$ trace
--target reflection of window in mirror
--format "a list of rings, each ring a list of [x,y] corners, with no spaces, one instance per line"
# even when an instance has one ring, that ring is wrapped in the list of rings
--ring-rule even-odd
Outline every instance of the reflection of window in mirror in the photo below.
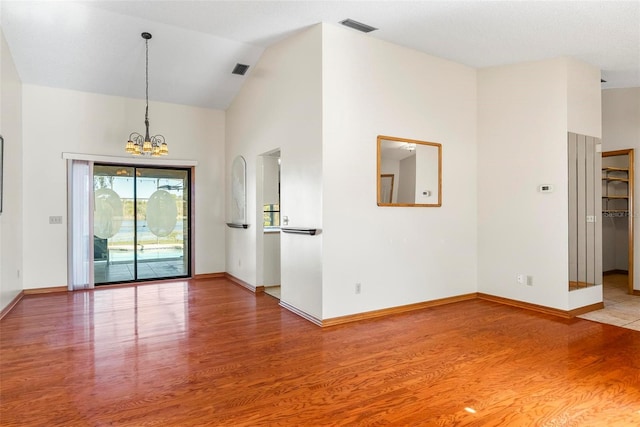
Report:
[[[378,163],[377,202],[379,206],[412,206],[435,207],[441,206],[441,144],[432,142],[422,141],[385,136],[378,136],[377,144],[378,156]]]

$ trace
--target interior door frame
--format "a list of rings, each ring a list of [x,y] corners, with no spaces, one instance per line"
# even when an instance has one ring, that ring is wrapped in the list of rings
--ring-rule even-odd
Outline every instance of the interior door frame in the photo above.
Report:
[[[628,157],[628,166],[629,170],[628,175],[628,211],[627,215],[628,223],[628,293],[631,294],[640,295],[640,291],[635,291],[634,288],[634,208],[634,149],[623,149],[618,150],[602,152],[602,157],[609,157],[627,155]]]
[[[265,158],[273,158],[276,153],[279,159],[282,153],[281,148],[279,147],[267,151],[256,156],[256,172],[255,176],[256,188],[256,247],[256,277],[257,281],[256,292],[264,292],[265,288],[272,287],[277,284],[270,282],[268,284],[265,275],[265,239],[264,214],[264,193],[265,189],[264,170]],[[278,192],[280,195],[281,175],[280,167],[279,165],[278,180]],[[279,228],[282,224],[282,217],[280,217],[280,225],[278,225],[278,230],[270,230],[269,233],[280,233]],[[281,197],[279,206],[280,212],[282,212]],[[278,245],[279,250],[281,245]],[[279,283],[281,286],[281,279]]]

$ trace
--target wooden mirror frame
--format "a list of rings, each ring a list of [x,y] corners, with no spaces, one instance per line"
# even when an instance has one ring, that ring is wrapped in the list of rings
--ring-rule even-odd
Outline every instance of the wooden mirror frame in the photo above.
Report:
[[[378,135],[377,140],[377,205],[387,207],[440,207],[442,204],[442,145],[439,143],[410,139],[388,136]],[[396,142],[402,144],[415,144],[415,146],[427,146],[437,148],[437,194],[433,203],[400,203],[386,202],[382,200],[382,176],[389,176],[389,171],[382,171],[382,150],[384,142]],[[395,187],[399,187],[401,184],[397,178],[395,178]],[[428,191],[434,191],[434,189]]]

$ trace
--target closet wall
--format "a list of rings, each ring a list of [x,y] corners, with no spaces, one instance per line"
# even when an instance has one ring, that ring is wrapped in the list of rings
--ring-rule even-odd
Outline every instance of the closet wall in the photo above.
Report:
[[[603,177],[602,184],[603,206],[602,224],[603,246],[603,272],[627,272],[629,263],[628,252],[629,225],[628,216],[628,190],[629,186],[628,177],[629,159],[628,155],[605,156],[604,154],[602,159]]]

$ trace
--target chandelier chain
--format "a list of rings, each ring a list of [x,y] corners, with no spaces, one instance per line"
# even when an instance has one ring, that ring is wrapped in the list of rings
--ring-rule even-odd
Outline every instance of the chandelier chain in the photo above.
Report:
[[[169,155],[168,146],[163,135],[156,135],[150,136],[149,129],[149,121],[148,117],[149,103],[149,55],[148,40],[152,38],[151,34],[144,31],[141,35],[145,42],[145,134],[143,135],[137,132],[132,132],[125,146],[125,151],[133,155],[141,155],[162,156]]]
[[[148,120],[148,113],[149,81],[148,74],[149,62],[148,41],[148,39],[145,39],[146,56],[145,63],[145,70],[146,92],[146,105],[145,116],[145,120]]]

